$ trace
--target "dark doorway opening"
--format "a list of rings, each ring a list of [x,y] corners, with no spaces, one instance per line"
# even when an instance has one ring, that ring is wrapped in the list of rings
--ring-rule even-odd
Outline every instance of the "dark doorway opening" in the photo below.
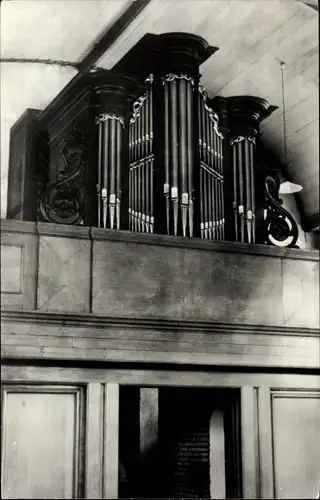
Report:
[[[242,497],[241,472],[240,427],[240,390],[184,387],[170,387],[148,388],[133,386],[121,386],[120,394],[119,450],[121,466],[125,472],[125,478],[120,478],[119,491],[120,497],[151,498],[161,497],[180,498],[238,498]]]

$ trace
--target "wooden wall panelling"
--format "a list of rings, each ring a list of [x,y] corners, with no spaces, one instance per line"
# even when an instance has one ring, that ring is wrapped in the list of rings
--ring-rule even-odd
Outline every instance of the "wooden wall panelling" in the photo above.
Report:
[[[87,402],[86,425],[86,461],[85,484],[85,498],[96,499],[102,498],[102,483],[103,471],[102,467],[103,447],[103,399],[102,384],[99,382],[88,383],[87,390]]]
[[[104,414],[104,459],[103,482],[103,499],[118,499],[119,455],[119,384],[115,383],[107,383],[104,387],[104,405],[105,409]]]
[[[274,389],[271,393],[272,427],[275,485],[274,483],[275,498],[282,499],[292,499],[315,498],[320,485],[320,390],[316,391],[291,390],[286,391]]]
[[[36,301],[38,249],[38,243],[37,236],[32,233],[35,227],[34,223],[27,223],[23,222],[25,232],[1,233],[1,308],[13,308],[17,310],[32,310],[36,309]],[[18,228],[20,222],[16,222]]]
[[[272,437],[271,405],[271,397],[270,388],[266,387],[258,387],[258,408],[259,450],[260,472],[261,499],[274,499],[274,475],[273,460]]]
[[[83,495],[82,486],[83,456],[82,452],[83,414],[83,392],[81,388],[76,386],[42,385],[37,384],[27,385],[7,385],[3,383],[2,388],[2,465],[2,498],[78,498]]]
[[[93,241],[93,313],[104,314],[107,302],[110,316],[141,316],[166,317],[170,319],[194,319],[222,321],[230,321],[238,323],[282,324],[281,295],[281,276],[280,261],[276,259],[267,259],[250,256],[235,256],[218,252],[207,253],[175,248],[158,248],[153,246],[129,244],[125,245],[110,241],[106,260],[106,245],[99,241]],[[232,274],[226,277],[227,269],[232,269]],[[264,307],[268,296],[268,308]],[[213,295],[216,306],[212,307]]]
[[[87,402],[86,457],[85,492],[86,498],[95,499],[101,498],[110,499],[118,498],[118,482],[119,428],[119,385],[116,383],[108,383],[92,382],[87,385]]]
[[[38,309],[50,311],[90,312],[91,278],[91,243],[89,239],[89,228],[77,228],[79,233],[78,238],[75,230],[73,231],[75,237],[53,237],[46,234],[48,224],[38,224],[38,229],[40,233],[39,252],[38,305]]]
[[[259,494],[258,481],[259,464],[258,451],[257,447],[258,443],[257,414],[257,396],[256,389],[250,385],[241,386],[241,428],[242,470],[243,492],[243,498],[253,499],[260,498]]]
[[[296,325],[294,326],[302,325],[306,326],[306,323],[312,323],[318,328],[320,328],[319,303],[320,305],[319,288],[319,263],[315,262],[304,262],[299,266],[295,266],[295,262],[290,259],[284,259],[281,261],[282,275],[282,299],[284,319],[284,323],[289,326]],[[319,335],[317,345],[314,346],[316,350],[316,354],[320,365],[320,333]],[[311,292],[306,294],[304,290],[308,290]]]

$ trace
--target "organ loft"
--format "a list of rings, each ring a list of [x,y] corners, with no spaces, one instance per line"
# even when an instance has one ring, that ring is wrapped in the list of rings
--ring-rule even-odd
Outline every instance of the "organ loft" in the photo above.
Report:
[[[16,498],[27,487],[27,498],[116,498],[120,497],[221,498],[302,498],[318,488],[320,455],[314,434],[320,432],[319,338],[317,306],[319,256],[316,251],[299,249],[297,222],[281,199],[282,166],[264,145],[260,126],[278,107],[257,95],[210,96],[202,82],[200,65],[213,63],[218,48],[211,46],[202,37],[187,33],[145,34],[110,70],[96,69],[78,73],[44,110],[28,109],[11,129],[7,217],[1,224],[5,280],[2,290],[2,343],[4,407],[4,433],[3,498]],[[44,478],[36,473],[43,467],[50,467]],[[14,474],[12,467],[19,468],[19,477]]]

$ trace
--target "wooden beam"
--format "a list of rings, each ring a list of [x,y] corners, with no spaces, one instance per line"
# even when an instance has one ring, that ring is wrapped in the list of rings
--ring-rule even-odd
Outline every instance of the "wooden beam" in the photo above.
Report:
[[[89,52],[79,63],[79,69],[81,73],[89,70],[104,54],[115,42],[119,37],[150,2],[152,0],[133,0],[129,6],[111,26],[108,26],[107,30],[99,38],[93,45],[92,49]]]
[[[319,5],[318,0],[302,0],[302,4],[303,3],[309,7],[317,11],[319,11]]]
[[[30,64],[39,64],[52,66],[69,67],[70,67],[78,71],[79,67],[79,63],[72,61],[56,60],[52,59],[32,58],[20,58],[11,57],[7,58],[0,58],[0,62],[3,63],[7,63]]]

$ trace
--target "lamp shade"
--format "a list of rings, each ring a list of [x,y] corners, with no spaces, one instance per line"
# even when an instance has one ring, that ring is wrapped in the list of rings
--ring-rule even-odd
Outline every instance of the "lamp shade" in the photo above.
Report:
[[[300,192],[303,188],[301,185],[293,183],[289,181],[285,181],[280,184],[279,194],[292,194]]]

